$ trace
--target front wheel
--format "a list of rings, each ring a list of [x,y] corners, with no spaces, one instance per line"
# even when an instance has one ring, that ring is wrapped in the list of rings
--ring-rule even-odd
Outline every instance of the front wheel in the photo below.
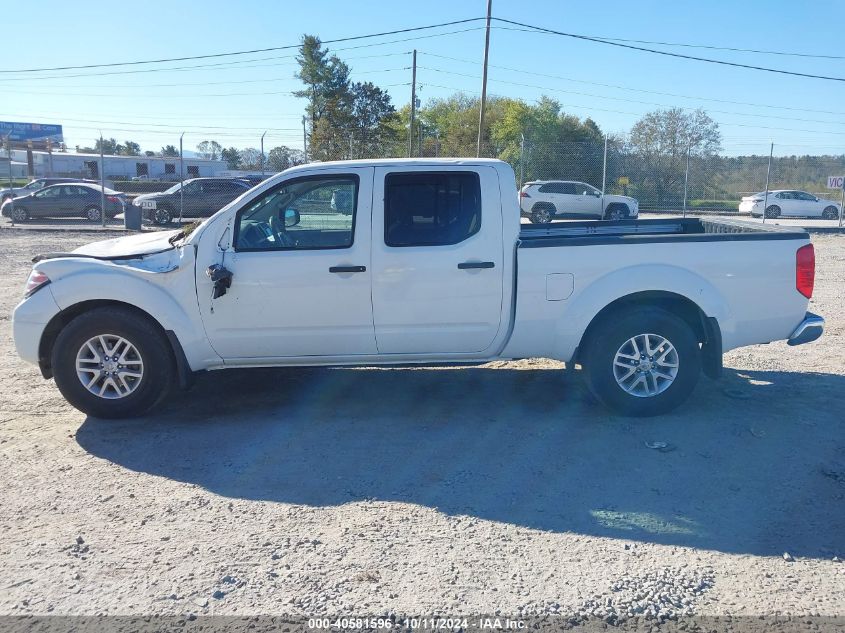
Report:
[[[100,222],[102,216],[101,209],[97,206],[92,205],[85,210],[85,216],[88,221],[93,222]]]
[[[609,220],[621,220],[627,217],[629,211],[627,206],[615,204],[608,207],[605,213],[604,219]]]
[[[701,368],[700,349],[694,332],[684,320],[667,311],[657,308],[641,307],[610,315],[592,329],[580,358],[585,371],[587,386],[597,399],[617,413],[634,416],[651,416],[666,413],[674,409],[687,399],[697,383]]]
[[[12,217],[15,222],[24,222],[28,220],[30,216],[28,210],[21,206],[15,206],[15,207],[12,213]]]
[[[55,381],[61,393],[72,406],[89,415],[100,418],[121,418],[143,414],[165,398],[174,380],[174,364],[169,346],[162,332],[146,318],[129,309],[118,307],[102,307],[84,313],[72,320],[59,334],[52,349],[51,361]]]
[[[154,218],[154,222],[159,225],[166,225],[171,223],[172,219],[172,214],[170,210],[166,208],[159,208],[155,210]]]

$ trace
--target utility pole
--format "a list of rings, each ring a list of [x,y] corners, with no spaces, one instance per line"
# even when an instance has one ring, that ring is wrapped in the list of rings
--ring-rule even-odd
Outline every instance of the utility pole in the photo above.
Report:
[[[100,132],[100,172],[101,194],[101,226],[105,228],[105,216],[106,212],[105,201],[105,190],[104,181],[105,179],[104,148],[102,132]]]
[[[181,226],[183,213],[184,193],[183,194],[184,187],[184,171],[183,148],[183,143],[184,131],[180,136],[180,144],[179,148],[180,160],[180,210],[179,221]]]
[[[686,162],[685,175],[684,186],[683,209],[683,217],[686,217],[687,204],[688,188],[688,182],[690,159],[691,149],[691,145],[688,145],[688,150],[686,154]]]
[[[487,0],[487,5],[486,28],[483,67],[482,85],[479,116],[479,123],[477,145],[477,157],[481,156],[483,129],[485,113],[487,84],[490,33],[492,6],[492,0]]]
[[[412,157],[413,151],[413,134],[416,110],[416,85],[417,55],[417,50],[414,48],[412,55],[412,71],[411,94],[411,101],[409,135],[408,158]]]
[[[302,118],[303,136],[303,152],[306,163],[308,162],[307,134],[306,125],[307,118],[304,114]]]
[[[266,131],[262,134],[260,142],[261,158],[260,157],[261,165],[261,176],[262,180],[264,179],[265,171],[264,147],[264,138],[266,134]]]
[[[11,133],[10,131],[5,140],[9,165],[9,188],[11,195],[9,202],[10,206],[10,216],[12,225],[14,225],[15,220],[14,205],[14,194],[12,193],[13,187],[12,151],[11,144]]]
[[[770,146],[770,153],[768,161],[767,173],[766,180],[766,185],[764,199],[764,204],[761,216],[762,218],[762,223],[765,224],[766,214],[768,203],[768,199],[770,180],[770,175],[773,152],[773,141]]]

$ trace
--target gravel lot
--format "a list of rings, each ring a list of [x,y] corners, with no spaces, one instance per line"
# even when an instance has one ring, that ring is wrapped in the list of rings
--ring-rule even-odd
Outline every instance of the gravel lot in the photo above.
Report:
[[[845,522],[845,417],[841,400],[845,384],[845,235],[816,235],[818,277],[813,309],[828,318],[828,329],[822,341],[795,349],[779,343],[729,353],[726,375],[720,383],[703,379],[690,401],[673,415],[646,421],[614,417],[589,401],[577,375],[564,374],[556,362],[538,360],[471,368],[252,370],[210,374],[156,415],[132,421],[106,422],[89,419],[66,404],[54,386],[14,355],[9,318],[36,252],[65,250],[98,238],[89,234],[8,230],[0,231],[0,259],[3,269],[0,315],[0,579],[0,614],[384,614],[591,614],[616,622],[633,614],[796,614],[845,615]],[[663,451],[646,447],[664,441]]]

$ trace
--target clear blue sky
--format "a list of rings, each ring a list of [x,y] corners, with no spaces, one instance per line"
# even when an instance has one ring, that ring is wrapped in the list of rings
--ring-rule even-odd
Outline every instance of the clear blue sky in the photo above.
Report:
[[[704,107],[721,126],[726,150],[732,153],[767,153],[769,140],[775,140],[777,153],[845,153],[845,84],[688,61],[562,37],[511,30],[495,23],[491,36],[489,93],[533,100],[545,94],[559,99],[568,113],[592,118],[606,131],[624,134],[643,113],[663,106]],[[97,70],[0,74],[0,120],[62,123],[68,145],[90,145],[98,134],[140,142],[144,150],[178,143],[179,132],[186,129],[185,149],[193,149],[200,140],[215,139],[227,146],[258,146],[258,136],[268,128],[265,149],[281,144],[301,148],[304,102],[285,93],[298,89],[292,50],[218,59]],[[296,44],[304,32],[331,39],[482,16],[486,0],[406,2],[313,0],[302,2],[208,0],[196,2],[75,2],[42,0],[30,9],[17,11],[13,28],[4,29],[1,70],[103,63],[196,55]],[[844,56],[845,4],[836,0],[803,1],[779,0],[684,2],[655,0],[587,2],[540,0],[493,0],[494,16],[586,35]],[[388,88],[398,108],[409,100],[410,49],[419,49],[419,93],[423,101],[460,91],[480,92],[483,22],[416,33],[329,45],[351,65],[353,77]],[[655,46],[666,51],[815,74],[845,76],[845,60]],[[92,73],[182,67],[178,70],[98,75]]]

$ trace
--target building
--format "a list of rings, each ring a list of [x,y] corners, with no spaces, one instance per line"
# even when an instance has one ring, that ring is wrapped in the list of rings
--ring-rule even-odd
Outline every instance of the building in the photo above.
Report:
[[[108,180],[129,180],[135,177],[146,177],[152,179],[179,180],[180,172],[180,157],[138,156],[127,156],[105,155],[104,160],[104,177]],[[100,154],[36,151],[29,150],[32,156],[32,170],[28,175],[32,177],[74,177],[94,179],[100,179]],[[183,162],[185,178],[218,176],[229,167],[225,161],[185,157]],[[28,163],[27,150],[12,149],[12,163]]]

